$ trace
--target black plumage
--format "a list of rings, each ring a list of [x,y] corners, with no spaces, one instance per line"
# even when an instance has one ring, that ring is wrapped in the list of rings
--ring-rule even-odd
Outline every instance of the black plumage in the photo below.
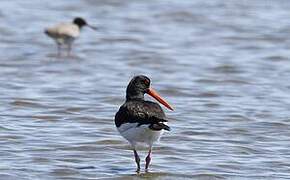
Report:
[[[162,122],[167,122],[164,112],[158,103],[153,102],[144,100],[144,94],[149,90],[150,84],[150,79],[145,76],[135,76],[130,82],[127,87],[126,94],[126,102],[122,105],[118,111],[115,116],[115,125],[118,127],[125,123],[138,123],[137,127],[144,124],[148,124],[150,129],[155,130],[161,130],[163,129],[170,130],[170,128]]]
[[[165,115],[159,104],[153,102],[141,100],[127,100],[120,108],[115,117],[115,123],[117,127],[125,123],[138,123],[137,127],[144,124],[148,124],[150,129],[155,130],[160,130],[164,129],[166,130],[170,130],[170,129],[167,125],[163,124],[163,122],[167,122]]]

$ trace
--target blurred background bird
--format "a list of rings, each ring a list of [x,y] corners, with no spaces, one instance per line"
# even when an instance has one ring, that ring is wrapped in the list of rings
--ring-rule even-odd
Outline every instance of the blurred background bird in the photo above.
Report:
[[[67,56],[70,56],[72,48],[72,45],[75,39],[79,37],[81,29],[85,26],[86,26],[94,30],[97,30],[97,28],[87,23],[84,19],[80,17],[76,17],[71,23],[61,23],[51,27],[49,27],[45,29],[45,34],[54,39],[57,45],[57,52],[58,56],[61,56],[61,52],[63,48],[66,48],[67,54]]]

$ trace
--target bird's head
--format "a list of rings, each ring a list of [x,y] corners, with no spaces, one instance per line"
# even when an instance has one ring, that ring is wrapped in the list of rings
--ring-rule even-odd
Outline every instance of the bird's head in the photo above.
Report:
[[[80,17],[76,17],[75,19],[74,17],[73,23],[77,25],[79,28],[80,29],[85,26],[86,26],[96,31],[98,28],[87,23],[85,19],[84,21],[84,19]]]
[[[169,109],[172,110],[173,110],[173,108],[153,89],[150,86],[151,81],[150,80],[147,76],[142,75],[138,75],[138,76],[133,77],[131,81],[129,83],[127,87],[126,94],[126,99],[129,100],[139,99],[144,100],[144,95],[145,93],[148,94],[154,98],[159,102]]]
[[[86,21],[82,18],[78,17],[76,17],[75,19],[74,17],[73,23],[76,24],[79,28],[83,28],[81,27],[88,25]]]

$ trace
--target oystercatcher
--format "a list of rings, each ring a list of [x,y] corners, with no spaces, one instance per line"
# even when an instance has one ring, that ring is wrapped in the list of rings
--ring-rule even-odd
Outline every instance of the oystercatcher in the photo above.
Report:
[[[70,55],[72,45],[75,39],[79,37],[80,33],[80,30],[85,26],[89,27],[94,30],[97,30],[97,28],[88,24],[83,18],[77,17],[70,23],[61,23],[51,27],[45,29],[45,34],[46,34],[53,39],[54,39],[57,45],[58,55],[61,55],[61,49],[63,46],[67,46],[67,55]]]
[[[148,94],[154,98],[159,102],[172,111],[174,109],[154,90],[150,86],[150,79],[144,75],[134,76],[127,86],[126,95],[126,102],[121,106],[119,110],[115,116],[115,124],[118,130],[123,137],[128,140],[132,147],[134,153],[135,161],[137,165],[136,173],[140,173],[140,159],[136,149],[137,144],[142,143],[148,145],[149,149],[148,154],[145,160],[146,161],[145,170],[147,172],[151,160],[151,156],[152,146],[154,142],[158,141],[164,130],[170,131],[170,127],[166,125],[167,120],[164,112],[158,103],[153,102],[144,100],[144,93]]]

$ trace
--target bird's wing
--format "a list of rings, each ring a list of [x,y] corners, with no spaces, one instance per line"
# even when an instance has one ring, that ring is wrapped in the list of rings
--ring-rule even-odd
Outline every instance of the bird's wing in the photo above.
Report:
[[[63,36],[74,37],[74,38],[78,37],[80,32],[79,33],[79,29],[78,26],[71,23],[62,23],[52,27],[46,28],[45,32],[49,35],[52,36]]]
[[[141,103],[139,103],[135,101],[127,103],[126,103],[122,106],[120,108],[115,117],[115,122],[117,127],[121,125],[119,124],[126,123],[138,123],[138,127],[144,124],[146,124],[150,125],[149,128],[152,127],[151,129],[155,130],[168,129],[169,131],[169,127],[164,124],[163,123],[163,122],[167,122],[167,120],[163,111],[159,104],[153,102],[145,101]]]

